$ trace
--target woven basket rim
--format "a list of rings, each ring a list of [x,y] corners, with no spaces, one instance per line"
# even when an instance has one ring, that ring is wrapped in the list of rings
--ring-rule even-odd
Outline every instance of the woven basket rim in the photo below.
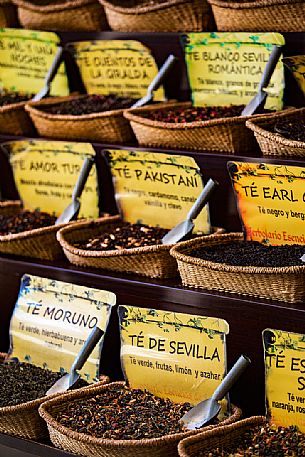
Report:
[[[86,220],[86,221],[75,222],[72,226],[66,226],[60,229],[57,233],[57,239],[63,249],[75,255],[76,255],[88,258],[98,258],[117,257],[129,255],[152,253],[152,252],[169,251],[171,247],[176,244],[162,244],[131,248],[125,248],[120,250],[116,249],[105,251],[100,250],[100,251],[81,249],[74,246],[67,241],[65,235],[68,233],[84,228],[90,227],[95,228],[95,227],[124,222],[119,215],[115,216],[98,218],[90,221]],[[217,231],[222,229],[214,226],[213,230]],[[203,236],[209,236],[208,234]]]
[[[42,111],[38,108],[41,106],[51,106],[58,105],[66,101],[76,99],[80,99],[85,97],[89,94],[83,94],[81,95],[75,95],[64,97],[56,97],[30,103],[26,103],[25,108],[26,111],[42,118],[50,120],[75,121],[82,121],[108,117],[119,117],[123,116],[125,109],[121,109],[111,110],[95,113],[85,114],[80,115],[62,114],[54,114]]]
[[[27,100],[25,101],[23,101],[6,105],[0,107],[0,113],[4,113],[9,111],[21,109],[24,109],[26,105],[29,101]]]
[[[10,241],[19,240],[26,238],[38,236],[49,233],[54,231],[58,231],[59,229],[64,227],[68,224],[69,225],[73,225],[73,220],[72,222],[55,225],[28,230],[19,233],[4,235],[0,235],[0,243],[2,242],[6,242]]]
[[[4,201],[0,201],[0,208],[12,207],[16,207],[16,209],[22,206],[22,204],[21,200],[6,200]]]
[[[280,5],[286,5],[290,6],[292,4],[304,3],[304,1],[302,0],[251,0],[244,3],[234,2],[229,2],[225,0],[207,0],[209,4],[221,7],[231,9],[256,9],[269,7]]]
[[[100,3],[107,9],[120,13],[128,15],[137,15],[144,14],[161,10],[174,6],[182,4],[191,3],[191,4],[199,0],[168,0],[159,4],[155,4],[149,5],[149,4],[142,6],[140,5],[132,7],[126,7],[118,5],[114,5],[110,2],[106,0],[99,0]],[[204,0],[201,0],[203,4]]]
[[[266,416],[250,416],[252,417],[245,418],[231,424],[220,426],[213,430],[209,430],[202,432],[190,437],[185,438],[179,442],[178,447],[179,454],[186,451],[188,446],[198,442],[206,438],[212,438],[218,436],[222,436],[222,435],[230,433],[230,431],[238,429],[245,429],[250,428],[257,425],[262,425],[267,422]]]
[[[144,445],[151,446],[165,442],[176,441],[198,433],[198,430],[191,430],[163,436],[158,438],[143,439],[137,440],[133,439],[129,440],[120,440],[97,438],[86,434],[73,431],[58,423],[48,411],[49,407],[55,406],[59,403],[61,404],[71,400],[77,400],[88,397],[91,397],[91,394],[99,394],[113,386],[123,386],[127,383],[123,381],[119,381],[99,386],[93,386],[81,392],[79,391],[65,393],[64,396],[58,395],[57,398],[51,399],[46,401],[40,406],[38,411],[41,417],[46,421],[47,425],[52,427],[59,432],[67,436],[84,443],[92,444],[105,445],[105,447],[112,447],[119,448],[127,445],[139,447]],[[231,417],[241,411],[238,407],[232,405],[232,412]],[[213,429],[219,426],[219,424],[207,426],[207,429]]]
[[[204,246],[220,244],[232,241],[244,240],[243,232],[230,232],[232,233],[220,234],[212,237],[210,236],[197,238],[193,240],[184,241],[177,244],[171,248],[170,253],[176,260],[186,263],[219,271],[234,273],[259,274],[281,274],[285,273],[296,274],[305,274],[305,266],[268,267],[242,266],[236,266],[223,263],[218,263],[190,256],[188,253],[194,248]]]
[[[173,130],[184,130],[198,128],[206,128],[217,125],[240,124],[245,124],[248,119],[265,117],[269,117],[273,115],[273,113],[265,114],[256,114],[248,116],[239,116],[225,117],[201,121],[196,121],[185,123],[173,123],[158,121],[142,116],[141,113],[147,112],[156,111],[163,107],[168,109],[173,108],[173,109],[183,107],[187,108],[192,106],[192,102],[188,101],[189,102],[181,102],[168,104],[164,103],[156,105],[150,105],[138,108],[124,110],[124,117],[131,122],[136,122],[143,125],[158,128]]]
[[[62,2],[54,5],[51,4],[47,5],[36,5],[26,0],[12,0],[13,3],[19,7],[26,9],[30,11],[38,12],[43,13],[50,13],[72,9],[84,6],[91,4],[95,4],[97,2],[94,0],[62,0]]]
[[[305,149],[305,142],[294,140],[289,139],[277,133],[266,130],[265,126],[269,124],[273,126],[277,119],[282,118],[290,118],[296,116],[300,113],[305,113],[305,108],[300,108],[294,110],[282,111],[270,118],[264,117],[254,119],[250,119],[246,121],[246,127],[252,130],[256,134],[273,141],[284,146]],[[261,123],[264,126],[260,126]]]

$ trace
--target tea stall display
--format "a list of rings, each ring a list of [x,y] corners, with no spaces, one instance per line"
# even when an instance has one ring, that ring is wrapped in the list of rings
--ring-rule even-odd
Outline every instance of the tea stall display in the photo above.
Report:
[[[54,383],[72,370],[72,363],[83,348],[84,344],[93,328],[97,326],[105,333],[108,323],[112,307],[115,303],[115,295],[111,292],[78,286],[73,284],[25,274],[22,279],[19,294],[10,323],[10,331],[11,347],[9,353],[9,359],[1,364],[0,369],[1,384],[0,427],[0,432],[35,439],[41,439],[47,436],[47,430],[45,425],[38,414],[38,408],[46,399],[58,396],[57,392],[48,392]],[[100,381],[97,385],[103,384],[107,379],[99,377],[100,354],[103,342],[102,338],[80,371],[82,378],[78,378],[73,388],[87,387],[90,383]]]

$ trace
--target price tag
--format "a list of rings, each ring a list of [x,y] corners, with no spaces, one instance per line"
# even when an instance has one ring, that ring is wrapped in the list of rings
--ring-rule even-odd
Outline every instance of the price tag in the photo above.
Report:
[[[304,190],[305,176],[305,169],[301,167],[260,163],[229,162],[228,167],[236,197],[239,211],[244,227],[247,240],[263,242],[273,245],[298,244],[305,244],[304,222],[305,218],[305,194]]]
[[[149,49],[140,42],[132,40],[101,40],[99,41],[89,41],[70,43],[85,86],[88,93],[93,94],[100,94],[107,95],[111,93],[136,99],[142,98],[147,92],[148,87],[151,82],[158,73],[158,67]],[[154,101],[163,101],[165,97],[163,88],[161,86],[154,94]]]
[[[203,187],[200,169],[192,157],[159,153],[125,150],[107,150],[107,154],[113,178],[117,202],[124,220],[133,223],[141,223],[170,229],[186,219],[187,214],[201,192]],[[194,232],[210,233],[209,211],[207,204],[196,219]]]
[[[226,336],[230,330],[227,322],[221,319],[128,306],[119,306],[119,313],[121,337],[121,360],[126,379],[132,388],[145,389],[161,398],[169,398],[175,402],[188,402],[195,404],[210,397],[225,375],[226,369]]]
[[[32,211],[38,208],[43,211],[59,216],[71,201],[73,189],[76,183],[85,157],[96,155],[92,145],[87,143],[74,143],[58,141],[30,140],[5,143],[5,147],[10,151],[10,160],[13,170],[15,182],[21,199],[25,208]],[[99,213],[98,204],[98,186],[96,168],[93,166],[80,199],[81,204],[79,218],[97,218]]]
[[[32,94],[38,93],[44,86],[44,80],[54,58],[61,38],[52,32],[44,32],[20,29],[0,29],[0,90],[5,90],[9,92],[18,92]],[[64,64],[61,64],[57,74],[52,82],[50,95],[64,96],[69,94],[68,83]]]
[[[215,105],[213,106],[247,104],[256,94],[262,74],[270,55],[273,45],[285,45],[284,37],[278,33],[215,32],[206,33],[192,33],[185,35],[183,41],[185,52],[185,57],[194,106]],[[280,110],[283,105],[283,96],[284,82],[283,63],[279,60],[267,90],[268,94],[266,108]]]
[[[264,354],[266,381],[266,410],[268,419],[277,426],[281,425],[286,427],[291,425],[295,425],[299,428],[301,432],[305,433],[305,335],[284,331],[269,329],[265,329],[263,333]]]
[[[22,278],[18,297],[10,324],[11,350],[11,357],[15,357],[20,361],[25,361],[34,365],[55,371],[68,372],[73,362],[93,328],[98,325],[105,333],[111,313],[111,308],[115,305],[116,297],[112,292],[90,288],[55,280],[25,274]],[[89,383],[97,379],[103,336],[101,342],[95,347],[80,373]]]
[[[305,93],[305,77],[304,79],[305,73],[305,55],[297,55],[299,56],[283,57],[283,60],[282,58],[284,64],[292,73],[299,85],[304,95]]]

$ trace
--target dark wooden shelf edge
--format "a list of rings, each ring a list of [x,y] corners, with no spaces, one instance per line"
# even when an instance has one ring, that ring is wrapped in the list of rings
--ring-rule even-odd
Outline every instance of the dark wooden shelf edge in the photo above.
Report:
[[[0,433],[0,457],[28,457],[32,456],[45,457],[75,457],[75,455],[61,450],[56,448],[51,445],[40,443],[26,439],[16,437]]]

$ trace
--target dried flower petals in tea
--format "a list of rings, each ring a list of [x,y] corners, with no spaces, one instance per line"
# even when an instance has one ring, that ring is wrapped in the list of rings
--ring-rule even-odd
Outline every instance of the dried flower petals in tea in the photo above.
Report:
[[[228,457],[233,456],[237,457],[248,456],[274,456],[278,457],[291,456],[305,456],[305,435],[298,431],[297,427],[294,426],[273,428],[267,424],[264,426],[257,426],[241,435],[240,439],[234,441],[234,443],[229,447],[225,449],[216,448],[215,450],[207,452],[208,451],[202,451],[197,454],[196,457]]]
[[[56,420],[68,428],[78,432],[88,434],[95,437],[106,439],[123,440],[157,438],[166,435],[177,433],[185,431],[183,424],[179,422],[184,413],[192,407],[189,403],[180,404],[176,404],[169,400],[157,397],[148,392],[136,389],[132,389],[122,386],[111,386],[101,395],[97,395],[88,399],[84,398],[79,401],[69,403],[63,412],[58,413]]]
[[[169,230],[157,227],[152,227],[142,224],[136,224],[124,223],[116,228],[110,233],[102,233],[93,238],[81,243],[74,244],[76,247],[87,250],[100,250],[104,251],[125,249],[143,246],[147,246],[161,244],[161,239]]]

